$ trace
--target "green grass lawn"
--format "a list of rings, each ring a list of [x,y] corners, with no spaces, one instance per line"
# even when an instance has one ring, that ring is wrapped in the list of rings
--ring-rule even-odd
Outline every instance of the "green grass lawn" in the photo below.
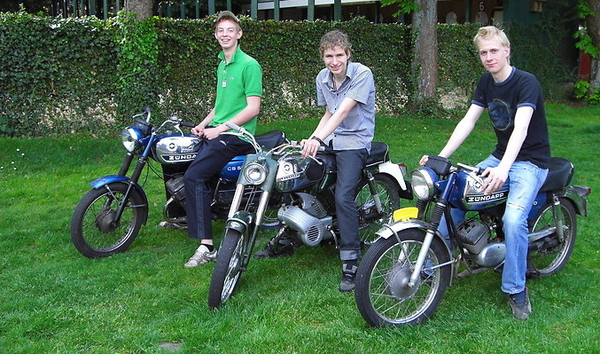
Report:
[[[589,218],[578,217],[578,237],[572,258],[564,271],[554,276],[529,282],[533,313],[528,321],[514,320],[500,290],[500,275],[490,272],[455,281],[434,317],[425,325],[393,329],[371,329],[358,313],[352,295],[338,293],[340,264],[336,250],[332,246],[300,247],[292,257],[269,260],[252,260],[235,296],[222,309],[212,312],[207,307],[208,286],[214,264],[194,269],[184,269],[183,264],[198,245],[181,231],[160,229],[157,225],[161,220],[164,194],[160,180],[150,173],[144,185],[151,204],[149,220],[128,252],[103,259],[87,259],[77,252],[70,241],[69,222],[74,206],[90,187],[86,184],[98,176],[117,173],[124,153],[117,131],[114,138],[94,140],[74,138],[0,139],[0,195],[2,203],[0,226],[0,347],[6,353],[246,353],[599,353],[600,344],[598,326],[600,319],[600,252],[599,161],[600,107],[574,107],[548,103],[547,107],[553,155],[568,158],[576,165],[575,183],[592,187],[593,192],[589,199]],[[393,161],[406,163],[411,171],[423,154],[436,154],[443,146],[457,121],[456,117],[422,119],[403,117],[377,117],[376,140],[389,143]],[[487,121],[482,118],[477,130],[453,157],[454,162],[477,163],[493,149],[495,139]],[[280,128],[292,139],[306,138],[316,124],[316,119],[260,124],[260,132]],[[220,239],[223,222],[215,222],[216,242]],[[270,235],[264,231],[257,249],[266,243]]]

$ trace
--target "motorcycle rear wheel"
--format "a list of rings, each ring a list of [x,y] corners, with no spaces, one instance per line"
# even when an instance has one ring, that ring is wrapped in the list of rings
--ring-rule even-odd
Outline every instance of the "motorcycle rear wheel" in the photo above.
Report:
[[[528,255],[529,266],[528,273],[532,278],[552,275],[563,269],[569,260],[574,246],[577,232],[577,222],[575,209],[567,199],[561,197],[560,202],[560,210],[564,219],[563,232],[565,237],[561,241],[556,232],[540,241],[539,247],[530,248]],[[542,209],[532,224],[532,232],[538,232],[550,228],[555,227],[552,204],[547,204]]]
[[[208,304],[209,308],[214,309],[221,307],[234,293],[238,285],[243,268],[244,258],[244,248],[245,238],[241,232],[233,229],[228,229],[221,243],[215,266],[211,280],[208,297]]]
[[[359,224],[361,241],[366,245],[371,245],[377,237],[375,232],[379,230],[383,224],[388,223],[394,211],[400,207],[399,192],[399,185],[388,176],[380,174],[373,175],[376,192],[380,199],[383,209],[383,214],[378,213],[376,209],[375,202],[369,188],[368,179],[362,179],[358,186],[355,201],[359,211]]]
[[[77,250],[86,257],[93,258],[107,257],[113,254],[126,251],[137,236],[147,216],[148,208],[144,197],[135,189],[131,191],[126,201],[124,198],[129,185],[122,183],[110,183],[98,189],[90,190],[81,200],[75,208],[71,221],[71,240]],[[116,210],[125,203],[125,209],[119,220],[115,220]]]
[[[356,279],[355,300],[360,313],[367,323],[374,327],[394,326],[399,327],[409,324],[420,324],[425,322],[431,317],[438,307],[449,285],[451,277],[451,266],[429,269],[449,261],[449,254],[442,240],[438,238],[434,238],[428,251],[419,282],[412,288],[407,285],[410,276],[414,267],[425,236],[425,231],[416,229],[410,229],[398,233],[401,243],[393,236],[386,239],[380,239],[369,248],[359,266]]]

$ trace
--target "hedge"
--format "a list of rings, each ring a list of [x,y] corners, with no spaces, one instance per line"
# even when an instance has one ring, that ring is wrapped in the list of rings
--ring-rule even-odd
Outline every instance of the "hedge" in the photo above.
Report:
[[[32,136],[74,134],[113,134],[129,122],[129,117],[144,107],[151,107],[158,118],[174,114],[196,123],[207,113],[214,99],[215,72],[219,47],[213,35],[214,18],[195,20],[152,18],[138,23],[131,14],[122,13],[116,18],[101,20],[91,17],[62,19],[36,16],[21,12],[0,14],[0,121],[0,136]],[[264,95],[260,119],[282,119],[289,120],[321,116],[322,108],[315,106],[314,77],[323,66],[318,54],[318,41],[324,32],[337,28],[348,33],[353,45],[353,59],[372,68],[375,76],[377,92],[377,108],[380,113],[395,114],[404,112],[415,91],[415,81],[410,65],[412,56],[413,34],[410,27],[399,24],[373,24],[361,18],[345,22],[305,21],[256,21],[242,16],[243,34],[241,48],[260,62],[264,72]],[[462,108],[466,106],[478,78],[483,71],[471,41],[478,24],[439,25],[439,96],[442,104]],[[535,48],[541,55],[548,54],[548,48]],[[555,77],[543,77],[550,83]]]

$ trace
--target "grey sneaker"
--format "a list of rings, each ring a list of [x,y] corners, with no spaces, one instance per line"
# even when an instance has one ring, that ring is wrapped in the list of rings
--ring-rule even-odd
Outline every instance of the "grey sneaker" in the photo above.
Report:
[[[339,287],[339,292],[350,292],[354,290],[355,286],[355,278],[358,267],[355,265],[351,266],[344,264],[342,268],[342,280]]]
[[[507,299],[508,297],[508,302],[512,310],[514,317],[520,320],[526,320],[530,315],[532,311],[531,306],[528,295],[528,290],[526,287],[523,291],[517,294],[508,294]]]
[[[217,256],[217,252],[216,247],[211,253],[205,245],[200,245],[191,258],[184,265],[185,268],[191,268],[199,266],[215,260]]]

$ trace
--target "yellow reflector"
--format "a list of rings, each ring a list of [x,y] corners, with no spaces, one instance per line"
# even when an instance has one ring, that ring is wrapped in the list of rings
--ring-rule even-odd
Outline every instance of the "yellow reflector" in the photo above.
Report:
[[[399,209],[393,212],[393,220],[394,222],[398,221],[402,221],[413,218],[417,218],[418,214],[418,208],[414,207],[408,207],[400,209]]]

